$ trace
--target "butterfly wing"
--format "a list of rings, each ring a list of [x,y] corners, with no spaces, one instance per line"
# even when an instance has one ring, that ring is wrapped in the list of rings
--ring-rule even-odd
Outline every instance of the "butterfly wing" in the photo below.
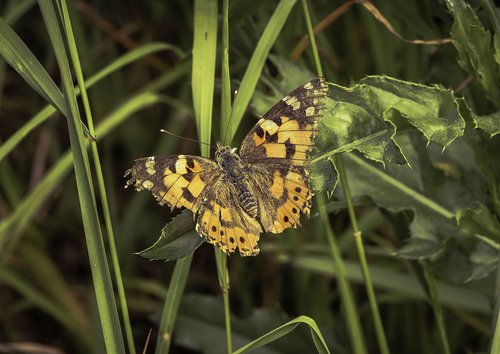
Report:
[[[238,193],[233,184],[229,183],[221,177],[209,190],[199,210],[199,214],[196,227],[197,232],[206,238],[208,242],[212,243],[216,245],[227,254],[234,252],[238,248],[241,256],[247,256],[259,254],[259,248],[257,244],[262,229],[257,220],[249,216],[241,207],[238,199]]]
[[[280,234],[286,228],[300,226],[300,214],[309,215],[312,197],[314,193],[309,186],[308,174],[304,167],[309,162],[314,143],[314,139],[317,128],[316,123],[321,116],[320,112],[328,87],[323,78],[316,78],[299,87],[286,96],[266,113],[251,130],[243,140],[240,150],[240,156],[242,160],[248,167],[249,174],[253,179],[254,189],[259,198],[260,221],[266,231]]]
[[[167,204],[171,209],[184,207],[191,210],[194,214],[197,212],[202,201],[204,192],[207,188],[210,185],[221,176],[221,172],[217,164],[213,161],[202,157],[186,155],[173,155],[169,156],[155,156],[143,158],[136,160],[132,168],[126,171],[125,176],[132,175],[127,182],[127,186],[132,185],[139,191],[145,189],[150,190],[160,205]]]
[[[237,199],[238,194],[231,183],[224,182],[222,169],[213,161],[199,156],[179,155],[141,158],[135,161],[133,167],[126,172],[125,176],[131,175],[126,185],[133,185],[137,191],[145,189],[150,190],[160,205],[168,204],[172,209],[184,207],[191,210],[196,217],[196,231],[209,242],[216,245],[229,254],[238,248],[241,255],[256,255],[259,251],[257,241],[262,230],[259,223],[242,210]]]

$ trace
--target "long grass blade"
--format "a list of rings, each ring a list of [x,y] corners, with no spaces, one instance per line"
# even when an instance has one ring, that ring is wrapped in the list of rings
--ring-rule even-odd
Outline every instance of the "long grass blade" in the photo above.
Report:
[[[61,31],[55,9],[51,2],[39,1],[39,5],[52,43],[61,74],[64,92],[65,104],[67,108],[67,119],[79,199],[87,245],[88,252],[95,292],[106,350],[113,353],[125,352],[120,322],[118,316],[107,258],[99,222],[90,166],[85,146],[84,135],[72,79],[70,67]]]

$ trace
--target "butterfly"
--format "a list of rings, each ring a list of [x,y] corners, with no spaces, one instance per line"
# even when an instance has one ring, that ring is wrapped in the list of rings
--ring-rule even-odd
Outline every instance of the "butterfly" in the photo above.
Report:
[[[132,168],[126,171],[125,176],[131,175],[126,186],[133,185],[137,191],[145,189],[150,190],[160,205],[166,204],[172,208],[186,208],[192,211],[198,233],[210,243],[216,245],[227,254],[234,252],[237,247],[241,256],[252,256],[259,253],[258,240],[262,232],[281,233],[287,228],[300,226],[301,215],[309,216],[313,191],[309,185],[309,176],[306,167],[310,159],[321,111],[328,87],[323,78],[316,78],[300,86],[284,97],[267,112],[248,133],[242,142],[239,150],[217,143],[215,159],[188,155],[152,156],[136,160]]]

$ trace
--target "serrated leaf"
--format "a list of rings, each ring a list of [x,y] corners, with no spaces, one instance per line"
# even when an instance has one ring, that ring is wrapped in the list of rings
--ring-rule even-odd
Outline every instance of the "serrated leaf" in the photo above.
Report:
[[[152,260],[158,260],[173,261],[184,257],[193,252],[205,241],[194,229],[194,224],[191,211],[184,210],[170,222],[165,225],[161,232],[160,238],[150,247],[137,253],[138,254],[143,257]]]
[[[500,77],[500,69],[498,59],[498,54],[495,54],[492,44],[492,35],[484,28],[474,12],[468,4],[462,0],[446,0],[446,3],[454,18],[454,22],[451,29],[452,42],[458,51],[459,57],[458,61],[461,67],[475,77],[495,105],[500,109],[500,88],[498,84]],[[497,37],[494,42],[498,42]]]
[[[332,190],[336,181],[329,185],[320,182],[332,182],[331,176],[335,176],[333,166],[322,161],[331,158],[334,154],[356,150],[371,160],[382,163],[407,164],[407,159],[395,138],[396,133],[414,128],[428,140],[439,144],[444,147],[449,146],[455,139],[463,134],[465,123],[458,109],[458,105],[451,91],[437,86],[426,86],[402,81],[387,77],[372,76],[364,79],[357,85],[349,88],[331,84],[325,104],[316,142],[316,148],[310,167],[316,188]],[[328,177],[326,178],[316,177],[319,175]]]
[[[475,127],[481,129],[487,133],[492,137],[500,133],[500,110],[492,114],[480,116],[475,114],[471,111],[472,118],[474,121]]]
[[[440,243],[435,242],[431,240],[416,237],[411,239],[401,247],[397,253],[398,257],[409,259],[415,259],[413,260],[428,258],[434,256],[438,254],[442,251],[443,247]]]
[[[456,220],[459,227],[467,233],[473,235],[477,235],[488,238],[496,242],[500,242],[500,223],[496,216],[492,214],[490,210],[483,204],[480,204],[476,209],[465,209],[459,210],[456,214]]]

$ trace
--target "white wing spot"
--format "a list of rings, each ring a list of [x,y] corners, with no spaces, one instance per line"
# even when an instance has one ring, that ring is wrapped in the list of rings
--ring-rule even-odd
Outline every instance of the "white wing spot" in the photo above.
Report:
[[[312,89],[313,88],[313,84],[312,86],[311,82],[307,82],[309,83],[306,83],[303,87],[308,90]]]
[[[144,180],[146,181],[143,181],[142,185],[144,188],[149,190],[150,189],[154,186],[153,182],[149,180]]]
[[[145,164],[147,173],[150,175],[154,175],[156,172],[155,167],[154,169],[155,163],[154,158],[152,159],[148,159]]]
[[[305,112],[306,116],[311,117],[309,116],[313,116],[315,113],[315,109],[312,105],[311,107],[306,108]]]

